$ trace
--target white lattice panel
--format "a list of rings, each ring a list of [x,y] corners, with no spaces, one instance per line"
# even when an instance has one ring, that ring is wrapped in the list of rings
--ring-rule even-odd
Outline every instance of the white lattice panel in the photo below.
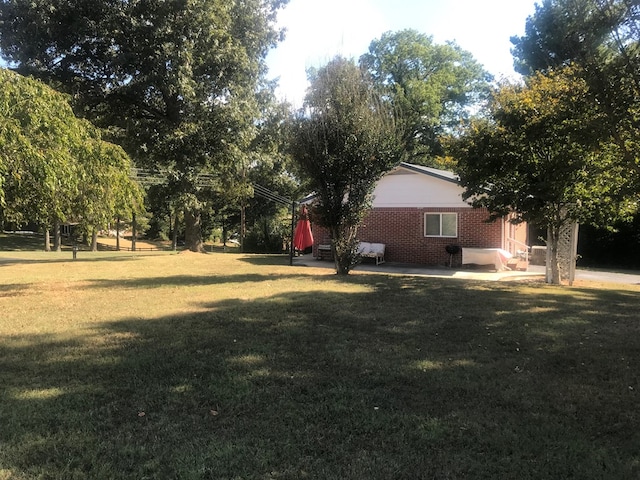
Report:
[[[577,254],[577,250],[578,232],[579,226],[577,222],[573,222],[564,224],[559,232],[558,249],[558,264],[560,272],[560,278],[561,282],[567,282],[571,285],[575,278],[575,270]],[[547,260],[547,279],[551,279],[551,262]]]

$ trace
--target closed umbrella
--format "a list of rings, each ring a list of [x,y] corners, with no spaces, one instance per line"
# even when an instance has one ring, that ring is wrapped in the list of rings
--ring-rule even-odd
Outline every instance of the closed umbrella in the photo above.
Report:
[[[296,226],[294,235],[293,244],[294,248],[300,251],[304,251],[307,248],[313,246],[314,241],[310,223],[306,206],[303,205],[301,209],[299,219]]]

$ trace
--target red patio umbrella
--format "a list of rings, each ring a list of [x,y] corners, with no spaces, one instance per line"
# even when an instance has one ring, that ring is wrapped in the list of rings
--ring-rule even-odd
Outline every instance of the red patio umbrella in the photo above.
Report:
[[[307,248],[313,246],[314,241],[310,223],[306,206],[303,205],[301,209],[299,219],[296,226],[294,235],[293,244],[294,248],[300,251],[304,251]]]

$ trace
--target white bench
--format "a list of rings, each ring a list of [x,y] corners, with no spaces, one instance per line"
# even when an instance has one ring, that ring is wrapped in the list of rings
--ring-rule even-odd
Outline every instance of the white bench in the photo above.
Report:
[[[377,243],[363,242],[359,242],[357,253],[362,257],[367,258],[373,258],[377,265],[385,262],[384,256],[385,254],[385,244]]]

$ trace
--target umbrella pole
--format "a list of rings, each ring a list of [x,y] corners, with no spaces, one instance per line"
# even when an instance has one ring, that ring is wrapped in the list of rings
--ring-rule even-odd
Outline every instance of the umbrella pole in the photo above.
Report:
[[[292,200],[291,221],[291,231],[290,250],[289,254],[290,258],[290,266],[294,265],[293,264],[294,240],[295,218],[295,208],[296,202]]]

